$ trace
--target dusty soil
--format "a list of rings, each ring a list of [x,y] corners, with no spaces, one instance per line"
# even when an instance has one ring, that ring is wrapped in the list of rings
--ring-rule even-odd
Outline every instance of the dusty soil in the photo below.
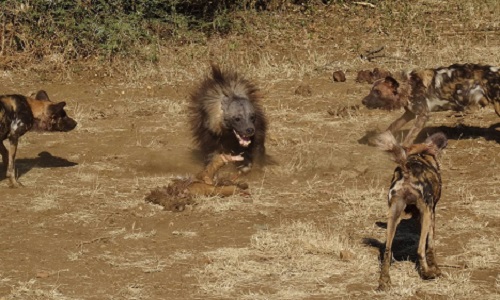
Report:
[[[500,175],[500,120],[491,106],[467,113],[435,112],[419,138],[436,131],[444,131],[450,142],[442,157],[443,195],[437,207],[437,260],[444,274],[435,281],[422,281],[414,267],[419,225],[413,220],[402,221],[396,236],[391,271],[393,289],[387,292],[375,292],[379,273],[379,255],[385,241],[386,195],[394,166],[387,155],[366,144],[366,133],[384,129],[403,112],[368,111],[359,104],[371,85],[354,82],[358,70],[380,67],[397,73],[403,70],[462,62],[499,64],[498,1],[483,2],[426,0],[418,2],[377,3],[377,12],[368,6],[340,4],[310,17],[272,14],[268,26],[255,26],[246,32],[250,37],[232,36],[210,39],[206,45],[161,50],[162,72],[137,77],[131,72],[76,76],[68,72],[50,71],[50,64],[36,72],[19,70],[0,71],[0,93],[29,93],[44,88],[54,101],[68,101],[67,110],[80,124],[69,133],[29,133],[21,138],[16,169],[23,188],[9,189],[2,170],[0,177],[0,299],[257,299],[497,299],[500,292],[500,210],[498,206]],[[145,196],[154,188],[167,185],[174,177],[197,173],[203,166],[187,126],[187,95],[208,70],[209,60],[223,61],[246,73],[262,89],[264,106],[270,122],[267,150],[277,163],[253,170],[244,180],[249,184],[250,197],[241,196],[201,198],[181,212],[171,212],[145,201]],[[359,54],[386,45],[383,56],[369,61]],[[346,82],[332,82],[332,71],[345,71]]]

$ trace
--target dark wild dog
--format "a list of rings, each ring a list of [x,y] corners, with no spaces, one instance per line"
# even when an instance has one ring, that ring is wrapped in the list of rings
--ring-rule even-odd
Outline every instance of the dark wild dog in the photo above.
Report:
[[[238,164],[240,171],[246,173],[250,170],[254,161],[261,163],[265,157],[265,142],[267,127],[267,121],[260,103],[257,87],[249,81],[233,71],[222,71],[216,66],[212,66],[212,74],[204,80],[191,96],[190,111],[191,115],[190,120],[193,137],[205,158],[205,163],[209,163],[213,156],[220,153],[243,156],[243,161]]]
[[[384,132],[374,140],[377,147],[390,153],[398,165],[394,172],[388,195],[388,215],[386,243],[379,281],[379,290],[384,290],[389,288],[391,284],[389,270],[392,257],[392,245],[396,229],[402,218],[403,213],[415,215],[420,218],[421,230],[417,253],[420,267],[420,274],[423,279],[432,279],[440,276],[441,272],[436,263],[434,250],[435,208],[441,194],[441,180],[438,156],[447,144],[447,137],[442,133],[436,133],[427,138],[423,144],[415,144],[407,148],[400,146],[390,132]]]
[[[415,122],[402,144],[409,147],[422,129],[429,118],[430,112],[448,110],[462,111],[471,106],[478,105],[484,107],[489,103],[493,102],[496,113],[500,116],[500,68],[491,66],[474,64],[455,64],[448,67],[442,67],[435,69],[414,70],[408,75],[408,80],[400,85],[394,78],[389,76],[374,83],[369,95],[361,101],[367,108],[379,108],[389,110],[404,108],[406,112],[391,124],[388,128],[393,134],[408,122],[416,118]]]
[[[39,91],[34,98],[22,96],[17,94],[0,96],[0,137],[2,142],[0,144],[0,152],[4,166],[6,167],[6,176],[11,187],[17,187],[21,185],[16,179],[15,170],[15,159],[17,148],[19,138],[31,129],[43,131],[69,131],[76,127],[77,122],[69,117],[64,110],[65,102],[54,103],[50,101],[46,91]]]

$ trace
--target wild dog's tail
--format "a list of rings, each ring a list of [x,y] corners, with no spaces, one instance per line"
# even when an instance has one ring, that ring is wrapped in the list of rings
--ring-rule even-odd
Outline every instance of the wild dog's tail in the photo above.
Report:
[[[447,146],[447,138],[444,133],[441,132],[435,133],[427,138],[424,143],[414,144],[407,148],[399,145],[390,131],[385,131],[384,133],[380,134],[373,139],[373,142],[378,148],[391,154],[393,160],[404,169],[406,169],[405,164],[408,157],[415,154],[426,154],[436,156]]]
[[[407,156],[406,150],[400,145],[398,143],[393,135],[390,131],[385,131],[375,137],[372,141],[375,145],[378,148],[391,154],[393,160],[399,165],[403,165],[406,160]]]

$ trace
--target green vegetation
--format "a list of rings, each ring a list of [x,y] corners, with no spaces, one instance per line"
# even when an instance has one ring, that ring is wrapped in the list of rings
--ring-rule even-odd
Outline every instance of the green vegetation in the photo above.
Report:
[[[41,59],[45,56],[56,53],[63,55],[64,60],[84,59],[95,56],[108,59],[133,55],[152,61],[156,60],[155,47],[164,44],[196,42],[214,34],[224,35],[236,30],[244,30],[242,18],[235,18],[236,13],[246,11],[261,12],[271,10],[285,10],[292,7],[307,10],[313,5],[326,4],[332,1],[292,0],[228,0],[216,1],[194,0],[76,0],[35,0],[31,1],[5,0],[0,5],[0,35],[1,41],[0,55],[28,54],[32,58]]]

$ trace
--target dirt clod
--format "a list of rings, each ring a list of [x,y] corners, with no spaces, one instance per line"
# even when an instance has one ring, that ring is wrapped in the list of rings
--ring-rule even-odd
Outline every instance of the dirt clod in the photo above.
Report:
[[[333,72],[332,77],[334,82],[344,82],[346,81],[346,77],[344,72],[340,70]]]

